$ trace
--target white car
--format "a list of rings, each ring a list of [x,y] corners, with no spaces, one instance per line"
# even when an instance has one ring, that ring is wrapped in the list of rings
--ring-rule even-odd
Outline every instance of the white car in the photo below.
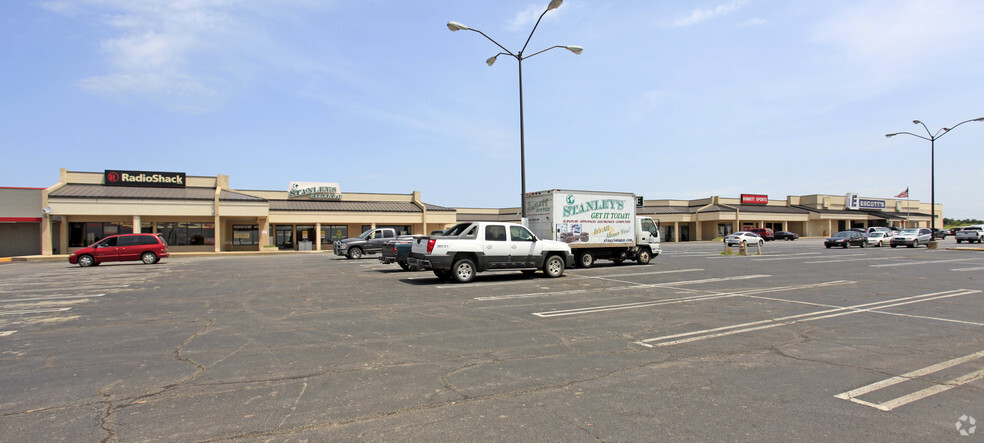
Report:
[[[869,245],[873,245],[877,247],[884,245],[889,245],[893,236],[893,232],[874,231],[866,234],[866,243]]]
[[[724,238],[724,243],[728,246],[755,244],[757,243],[760,248],[764,245],[764,239],[755,233],[747,231],[740,231],[729,235]]]

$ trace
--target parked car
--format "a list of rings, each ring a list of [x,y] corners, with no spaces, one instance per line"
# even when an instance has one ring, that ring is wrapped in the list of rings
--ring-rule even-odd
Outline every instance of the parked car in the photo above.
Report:
[[[397,236],[394,228],[377,228],[367,230],[357,237],[349,238],[334,242],[333,253],[338,256],[344,256],[350,259],[359,259],[365,254],[373,254],[381,251],[383,245],[390,241],[394,240]]]
[[[905,228],[890,240],[890,246],[894,248],[900,245],[904,245],[910,248],[915,247],[921,244],[928,244],[932,239],[932,234],[930,228]]]
[[[749,231],[739,231],[724,237],[723,241],[728,246],[737,246],[757,243],[759,247],[764,246],[764,239],[757,234]]]
[[[795,233],[787,231],[777,231],[774,235],[776,240],[795,240],[799,238],[799,235]]]
[[[77,264],[82,267],[96,266],[102,263],[116,261],[141,261],[146,264],[158,263],[161,259],[169,256],[166,242],[159,234],[125,234],[109,236],[85,248],[80,249],[71,253],[68,259],[70,264]]]
[[[775,239],[774,231],[770,228],[754,228],[746,230],[754,233],[759,235],[765,241],[771,241]]]
[[[943,239],[947,238],[946,237],[949,233],[950,232],[944,229],[936,228],[935,227],[934,234],[934,238]]]
[[[957,232],[963,228],[961,227],[954,227],[949,230],[949,235],[954,236],[956,235],[956,231]]]
[[[873,245],[877,247],[890,244],[891,238],[894,236],[889,233],[878,231],[872,232],[866,235],[866,243],[869,245]]]
[[[885,227],[870,227],[865,230],[866,231],[864,232],[869,234],[875,232],[893,232],[891,228]]]
[[[833,246],[837,246],[847,248],[852,245],[863,247],[865,247],[866,241],[863,233],[853,230],[839,232],[830,237],[826,238],[823,245],[827,248],[831,248]]]

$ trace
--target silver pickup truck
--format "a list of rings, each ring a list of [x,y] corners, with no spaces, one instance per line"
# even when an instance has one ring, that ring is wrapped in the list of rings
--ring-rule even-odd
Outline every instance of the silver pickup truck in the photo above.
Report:
[[[984,227],[978,226],[969,226],[955,232],[956,243],[961,243],[965,241],[972,244],[973,242],[980,243],[984,240]]]

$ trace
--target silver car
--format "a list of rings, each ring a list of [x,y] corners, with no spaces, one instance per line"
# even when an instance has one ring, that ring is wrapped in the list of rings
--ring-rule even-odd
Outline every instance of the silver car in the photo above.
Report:
[[[757,243],[760,248],[764,245],[764,239],[755,233],[747,231],[740,231],[729,235],[724,238],[724,243],[728,246],[744,245]]]
[[[915,247],[921,244],[924,245],[928,244],[932,239],[932,234],[930,229],[926,228],[906,228],[901,231],[890,240],[890,246],[894,248],[900,245],[904,245],[910,248]]]

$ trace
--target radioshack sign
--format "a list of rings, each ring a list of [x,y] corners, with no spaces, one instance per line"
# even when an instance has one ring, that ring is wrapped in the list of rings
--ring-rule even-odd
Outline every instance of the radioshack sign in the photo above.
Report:
[[[186,181],[186,174],[182,172],[129,171],[119,170],[105,170],[104,175],[104,185],[109,186],[152,187],[175,187],[184,188]]]

